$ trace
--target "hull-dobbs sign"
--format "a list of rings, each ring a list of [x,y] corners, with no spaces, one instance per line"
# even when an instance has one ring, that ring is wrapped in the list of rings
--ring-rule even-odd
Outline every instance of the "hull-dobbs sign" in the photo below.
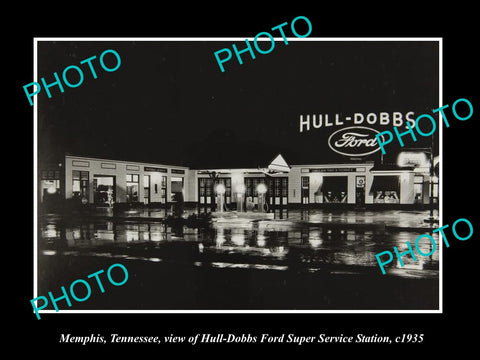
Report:
[[[316,133],[315,139],[322,144],[328,145],[328,149],[332,150],[331,155],[336,154],[352,158],[364,158],[372,156],[380,155],[382,148],[382,144],[387,143],[390,139],[384,129],[397,129],[402,131],[406,131],[416,127],[416,120],[415,111],[408,111],[402,112],[398,111],[388,112],[369,112],[363,113],[357,112],[347,113],[333,113],[301,114],[299,117],[299,133],[311,134]],[[408,144],[413,147],[425,147],[429,145],[424,143]]]
[[[406,127],[408,122],[412,128],[415,126],[415,112],[410,111],[406,113],[398,112],[388,113],[390,112],[370,113],[366,114],[360,113],[355,113],[351,116],[344,116],[340,114],[326,114],[300,115],[299,124],[299,129],[300,133],[315,129],[332,127],[335,126],[346,126],[350,125],[361,126],[385,126]]]

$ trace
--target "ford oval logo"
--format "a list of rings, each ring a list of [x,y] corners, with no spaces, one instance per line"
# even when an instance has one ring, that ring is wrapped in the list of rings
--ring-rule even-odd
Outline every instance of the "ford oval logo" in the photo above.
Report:
[[[349,127],[340,129],[331,134],[328,140],[328,144],[332,150],[340,154],[348,156],[366,156],[380,150],[376,137],[376,134],[381,134],[377,130],[366,127],[358,126]]]

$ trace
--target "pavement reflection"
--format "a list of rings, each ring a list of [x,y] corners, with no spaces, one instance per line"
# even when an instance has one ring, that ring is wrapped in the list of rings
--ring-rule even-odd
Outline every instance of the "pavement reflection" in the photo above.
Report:
[[[422,220],[423,213],[393,211],[382,214],[380,227],[377,213],[370,213],[311,211],[289,211],[287,217],[278,218],[244,217],[238,214],[229,214],[215,218],[211,226],[207,228],[191,228],[184,226],[168,226],[164,223],[148,220],[152,210],[143,222],[132,221],[128,222],[111,220],[100,217],[94,220],[74,220],[64,221],[57,218],[47,218],[40,222],[39,250],[46,256],[62,254],[78,254],[109,257],[124,256],[153,261],[191,262],[194,266],[227,267],[240,267],[281,271],[292,271],[363,274],[380,273],[374,254],[396,246],[402,251],[406,241],[412,241],[428,229]],[[439,271],[439,251],[427,257],[418,257],[416,262],[409,257],[402,258],[405,264],[402,268],[399,262],[390,264],[386,274],[417,278],[437,278]],[[429,254],[432,243],[424,243],[421,251]],[[438,247],[438,233],[433,236]]]

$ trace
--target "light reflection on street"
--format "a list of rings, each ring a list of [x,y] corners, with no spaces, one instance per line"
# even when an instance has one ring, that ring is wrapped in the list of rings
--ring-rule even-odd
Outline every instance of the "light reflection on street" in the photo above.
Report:
[[[282,270],[304,267],[308,272],[331,267],[331,273],[355,273],[380,271],[375,257],[377,253],[388,250],[392,252],[395,245],[401,253],[406,250],[405,242],[409,241],[413,246],[416,238],[425,232],[417,230],[385,232],[374,228],[329,226],[329,222],[350,224],[353,220],[357,223],[373,223],[373,216],[364,216],[344,215],[338,217],[330,213],[316,213],[312,211],[306,215],[302,212],[290,212],[288,219],[255,219],[238,217],[231,221],[214,221],[211,228],[189,228],[185,226],[173,227],[160,223],[127,223],[99,220],[86,223],[74,223],[64,224],[53,222],[43,224],[40,230],[39,248],[43,250],[44,255],[75,253],[81,250],[112,257],[133,256],[151,261],[162,261],[162,256],[147,252],[162,248],[166,244],[183,244],[198,243],[201,251],[195,263],[217,267],[226,266],[231,267]],[[402,257],[404,265],[395,260],[386,267],[399,276],[430,277],[438,277],[439,255],[438,233],[432,235],[435,240],[435,246],[426,238],[420,242],[419,247],[424,254],[433,253],[428,256],[417,256],[417,262],[408,255]],[[120,248],[147,243],[149,249],[140,255],[103,250],[107,247],[111,249]],[[412,216],[403,220],[412,225],[416,221]],[[308,216],[309,224],[304,223],[306,216]]]

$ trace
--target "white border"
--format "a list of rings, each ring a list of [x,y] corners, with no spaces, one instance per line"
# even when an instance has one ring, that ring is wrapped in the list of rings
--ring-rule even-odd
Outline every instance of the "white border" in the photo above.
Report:
[[[439,240],[440,247],[439,254],[439,310],[433,310],[58,310],[39,310],[40,314],[62,313],[77,314],[81,313],[104,314],[140,314],[165,313],[188,314],[209,314],[213,313],[230,314],[309,314],[326,313],[349,314],[376,314],[380,313],[395,314],[413,313],[418,314],[432,313],[436,314],[443,313],[443,242]],[[254,37],[216,37],[206,38],[184,37],[180,38],[136,37],[71,37],[67,38],[49,37],[33,38],[34,44],[33,54],[34,58],[33,81],[38,82],[37,62],[38,58],[38,41],[149,41],[153,42],[164,41],[241,41],[253,41]],[[351,42],[362,41],[373,42],[380,41],[439,42],[439,107],[443,106],[443,37],[365,37],[359,38],[355,37],[325,38],[291,38],[287,37],[287,41],[294,41]],[[38,264],[37,260],[38,250],[37,246],[38,222],[37,194],[38,189],[37,178],[38,172],[37,143],[38,111],[37,100],[35,97],[33,106],[34,116],[34,172],[33,177],[34,209],[33,230],[34,240],[33,247],[34,251],[33,268],[34,281],[33,288],[33,298],[37,297]],[[443,123],[439,131],[439,157],[440,169],[438,194],[439,192],[439,226],[442,226],[443,213]],[[274,41],[283,41],[282,37],[275,37]],[[270,41],[270,39],[260,38],[256,41]]]
[[[442,124],[439,128],[439,182],[438,188],[439,210],[438,214],[439,220],[439,227],[443,226],[443,122],[438,122]],[[439,267],[439,308],[438,312],[443,314],[443,242],[440,238],[440,233],[439,236],[439,244],[441,244],[439,251],[439,260],[440,258]],[[438,107],[443,107],[443,39],[439,37],[439,102]]]
[[[38,250],[37,245],[38,241],[37,237],[38,233],[38,210],[37,206],[38,198],[38,155],[37,153],[38,143],[37,139],[38,135],[38,109],[37,98],[33,99],[34,125],[33,133],[34,139],[34,159],[33,178],[34,186],[33,191],[34,195],[33,199],[34,211],[33,228],[34,240],[33,247],[34,251],[33,258],[33,263],[34,279],[33,290],[34,298],[36,298],[38,289],[37,288],[38,278],[37,280],[38,254]],[[33,78],[36,83],[38,77],[37,66],[37,59],[38,55],[37,48],[37,41],[38,40],[34,39],[34,48],[33,46],[34,61]]]

